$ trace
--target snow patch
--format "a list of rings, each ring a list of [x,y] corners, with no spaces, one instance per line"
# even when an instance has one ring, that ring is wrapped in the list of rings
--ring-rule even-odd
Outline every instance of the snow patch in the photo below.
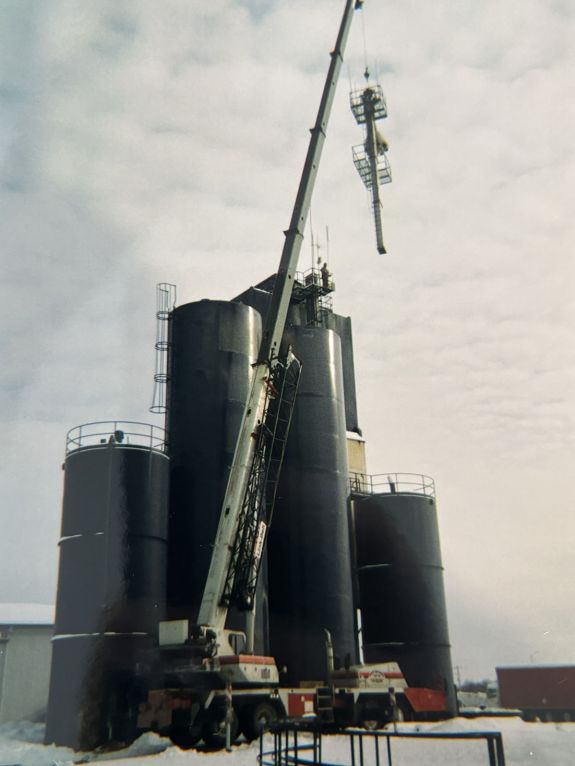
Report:
[[[26,721],[19,721],[17,722],[8,722],[0,724],[0,740],[3,738],[10,740],[17,740],[22,742],[35,743],[39,744],[43,743],[45,725],[41,723],[34,723]]]
[[[257,766],[258,743],[239,745],[229,754],[224,751],[210,752],[183,751],[172,745],[170,741],[152,733],[146,733],[130,746],[120,751],[101,753],[78,753],[67,748],[40,745],[44,729],[42,724],[14,723],[0,725],[0,765],[17,764],[24,766],[66,766],[74,764],[123,759],[123,766]],[[492,719],[482,718],[474,721],[459,719],[438,723],[401,724],[403,730],[456,731],[502,731],[507,766],[572,766],[575,749],[575,723],[553,724],[527,723],[517,718]],[[434,766],[488,766],[486,745],[481,742],[465,742],[406,740],[393,739],[392,744],[394,766],[419,766],[423,763]],[[348,736],[324,736],[323,751],[325,761],[350,766],[350,748]],[[371,738],[364,744],[365,766],[375,766],[373,743]],[[273,748],[273,738],[269,736],[264,739],[264,752]],[[381,742],[380,749],[385,764],[385,743]]]

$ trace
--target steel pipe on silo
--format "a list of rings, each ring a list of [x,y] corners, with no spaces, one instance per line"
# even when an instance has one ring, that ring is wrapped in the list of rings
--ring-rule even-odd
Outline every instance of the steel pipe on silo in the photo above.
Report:
[[[290,343],[303,365],[268,543],[270,630],[271,650],[279,667],[286,667],[285,683],[295,684],[305,680],[321,680],[326,678],[325,628],[331,632],[335,651],[343,663],[347,654],[353,663],[356,653],[347,496],[347,475],[346,428],[340,339],[334,331],[321,328],[293,327],[286,331],[284,342]]]
[[[66,456],[58,586],[46,734],[45,741],[84,750],[105,744],[113,736],[128,736],[130,710],[126,695],[138,651],[149,646],[165,611],[169,463],[165,450],[163,430],[144,425],[144,435],[137,424],[115,424],[86,425],[75,431]]]
[[[455,703],[441,556],[435,499],[425,494],[397,491],[392,483],[392,492],[355,497],[353,504],[358,585],[361,613],[363,654],[366,662],[397,661],[410,686],[440,689],[446,693],[450,710],[455,713]]]
[[[207,575],[227,481],[251,380],[252,365],[255,361],[261,337],[261,317],[255,310],[242,304],[221,301],[203,300],[177,307],[171,314],[170,342],[171,352],[168,376],[168,423],[171,472],[168,584],[168,604],[171,617],[196,620]],[[267,642],[267,629],[262,616],[265,610],[259,610],[256,621],[256,650],[265,651]],[[245,630],[246,617],[230,611],[227,626]],[[264,574],[256,600],[263,604],[266,600]]]

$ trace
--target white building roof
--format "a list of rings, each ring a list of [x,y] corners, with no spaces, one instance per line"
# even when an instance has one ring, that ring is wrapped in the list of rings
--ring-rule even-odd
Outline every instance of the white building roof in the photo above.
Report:
[[[54,605],[39,604],[33,603],[0,603],[0,625],[4,626],[15,625],[53,625],[55,620],[55,609]]]

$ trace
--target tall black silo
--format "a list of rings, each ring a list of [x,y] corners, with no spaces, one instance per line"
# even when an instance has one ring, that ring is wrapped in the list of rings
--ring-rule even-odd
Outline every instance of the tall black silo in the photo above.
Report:
[[[358,422],[351,319],[334,313],[330,310],[321,312],[319,325],[325,328],[334,330],[340,337],[345,400],[346,426],[348,431],[361,433]],[[232,300],[254,307],[265,318],[269,306],[276,276],[272,275],[255,286],[250,287]],[[286,326],[308,326],[305,303],[299,303],[292,296]]]
[[[159,621],[165,617],[169,464],[163,429],[137,424],[99,423],[80,427],[70,432],[66,458],[55,632],[53,644],[46,741],[79,749],[89,749],[104,744],[112,737],[127,736],[129,714],[126,693],[138,651],[150,645]]]
[[[196,619],[207,575],[227,481],[251,380],[252,365],[255,361],[261,337],[261,317],[253,308],[237,303],[204,300],[180,306],[172,312],[170,335],[171,352],[168,389],[168,424],[171,464],[171,483],[169,537],[168,598],[170,615],[174,618]],[[260,620],[256,622],[256,651],[265,651],[267,629]],[[228,626],[241,629],[245,628],[245,616],[230,612]]]
[[[334,331],[321,328],[293,327],[286,331],[285,340],[291,344],[303,365],[268,543],[270,628],[271,651],[279,667],[287,667],[286,683],[294,684],[307,680],[321,680],[326,677],[325,628],[331,632],[335,652],[343,662],[347,654],[355,662],[354,610],[347,501],[347,474],[346,429],[340,339]]]
[[[409,685],[443,690],[446,694],[450,711],[455,712],[453,679],[435,498],[430,495],[424,478],[421,491],[401,491],[401,481],[390,480],[388,493],[356,496],[353,503],[358,583],[362,623],[362,645],[365,662],[397,661]]]

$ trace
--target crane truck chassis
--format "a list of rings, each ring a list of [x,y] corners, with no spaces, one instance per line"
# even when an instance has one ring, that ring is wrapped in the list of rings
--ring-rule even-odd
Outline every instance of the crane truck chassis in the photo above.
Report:
[[[250,742],[274,722],[289,719],[313,718],[328,729],[337,730],[350,726],[361,726],[367,729],[376,729],[392,721],[405,720],[431,720],[445,717],[447,705],[445,694],[440,690],[409,687],[397,663],[387,663],[354,666],[331,671],[327,683],[310,682],[310,686],[284,687],[278,683],[278,674],[273,658],[244,654],[217,657],[207,662],[205,671],[196,671],[187,660],[185,647],[167,647],[155,661],[139,668],[139,675],[144,682],[140,692],[136,716],[136,735],[151,730],[168,737],[181,747],[191,747],[202,740],[208,747],[224,747],[226,735],[226,723],[230,724],[230,737],[232,742],[241,734]]]

